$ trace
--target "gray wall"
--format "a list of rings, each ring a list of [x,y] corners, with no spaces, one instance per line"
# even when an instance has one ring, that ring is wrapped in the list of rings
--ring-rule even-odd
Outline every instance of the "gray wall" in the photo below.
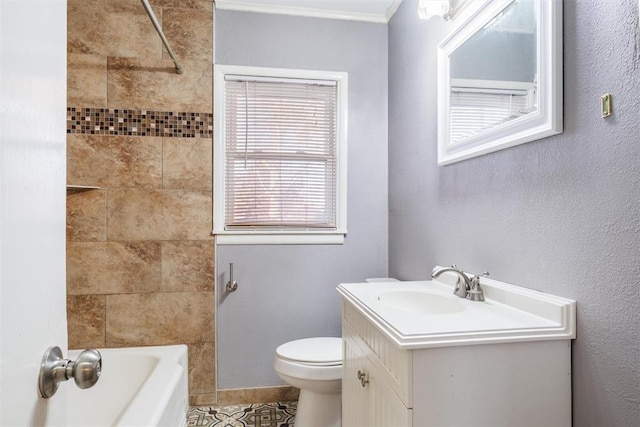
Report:
[[[565,130],[563,134],[443,167],[436,166],[436,46],[452,27],[440,20],[420,21],[416,15],[417,0],[404,0],[389,26],[389,115],[390,275],[405,279],[425,279],[434,265],[455,263],[470,271],[490,271],[494,278],[578,300],[578,331],[573,347],[574,426],[640,426],[640,57],[637,51],[638,4],[636,0],[618,2],[586,0],[564,2]],[[614,115],[606,120],[599,117],[599,97],[608,91],[614,95]]]
[[[283,384],[271,368],[276,346],[289,340],[313,336],[340,336],[340,300],[335,289],[339,282],[361,281],[367,277],[387,275],[388,251],[387,226],[388,222],[387,187],[387,25],[238,12],[217,11],[215,26],[215,60],[217,64],[342,71],[349,72],[348,177],[348,235],[343,246],[218,246],[217,251],[217,270],[219,303],[217,317],[218,385],[221,389],[266,386]],[[239,283],[239,288],[235,293],[224,296],[223,287],[228,280],[228,262],[234,262],[234,277]]]

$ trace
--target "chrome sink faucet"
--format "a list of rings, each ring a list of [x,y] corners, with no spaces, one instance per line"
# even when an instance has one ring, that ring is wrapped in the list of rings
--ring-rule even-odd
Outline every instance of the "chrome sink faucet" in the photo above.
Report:
[[[455,264],[450,267],[436,267],[432,272],[432,278],[436,278],[445,272],[452,272],[457,274],[458,278],[454,288],[454,294],[462,298],[465,298],[474,301],[484,301],[484,294],[480,286],[480,277],[489,275],[488,271],[480,275],[474,275],[471,279],[459,268]]]

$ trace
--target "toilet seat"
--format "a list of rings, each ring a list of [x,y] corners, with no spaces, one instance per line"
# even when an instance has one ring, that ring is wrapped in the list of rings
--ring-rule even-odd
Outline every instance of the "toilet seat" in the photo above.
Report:
[[[293,341],[283,344],[276,349],[276,356],[274,364],[275,370],[281,374],[296,378],[308,380],[322,380],[326,381],[339,380],[342,376],[342,342],[341,338],[318,337],[320,338],[311,338]]]
[[[276,357],[274,363],[274,368],[280,375],[295,378],[302,380],[329,381],[340,380],[342,377],[342,365],[319,365],[303,364],[289,361]]]
[[[342,342],[341,338],[329,337],[315,337],[288,342],[279,346],[276,350],[276,354],[280,359],[305,365],[318,366],[331,366],[342,365]]]

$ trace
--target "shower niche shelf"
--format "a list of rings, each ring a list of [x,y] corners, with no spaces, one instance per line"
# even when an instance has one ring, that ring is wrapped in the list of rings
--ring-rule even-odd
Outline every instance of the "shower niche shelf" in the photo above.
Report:
[[[75,193],[87,191],[100,189],[102,187],[94,186],[74,185],[66,185],[66,190],[68,194],[71,193]]]

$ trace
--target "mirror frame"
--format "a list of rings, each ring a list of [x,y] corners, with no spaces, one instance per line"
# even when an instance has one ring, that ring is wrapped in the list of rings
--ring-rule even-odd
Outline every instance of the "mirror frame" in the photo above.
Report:
[[[561,133],[563,129],[563,57],[562,0],[534,0],[537,26],[537,88],[536,99],[538,108],[532,112],[494,127],[468,138],[454,146],[449,145],[449,121],[451,84],[450,73],[450,55],[466,41],[479,31],[515,0],[486,0],[479,8],[469,14],[468,18],[447,37],[443,41],[438,48],[438,165],[445,165],[490,153],[499,150]]]

